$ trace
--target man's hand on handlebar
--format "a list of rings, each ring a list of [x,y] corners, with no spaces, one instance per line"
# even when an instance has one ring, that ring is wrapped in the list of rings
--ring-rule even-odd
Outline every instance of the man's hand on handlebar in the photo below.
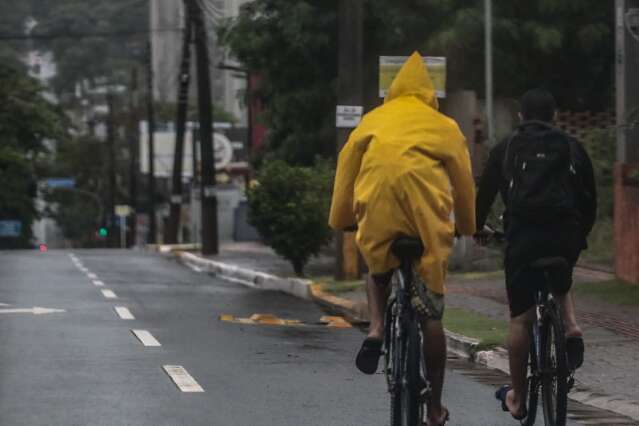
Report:
[[[475,233],[473,237],[475,241],[478,245],[485,246],[492,240],[495,235],[495,230],[490,227],[485,225],[483,229]]]

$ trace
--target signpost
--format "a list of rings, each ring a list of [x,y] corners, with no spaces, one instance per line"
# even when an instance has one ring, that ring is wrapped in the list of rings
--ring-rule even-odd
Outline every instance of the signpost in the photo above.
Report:
[[[385,98],[388,91],[395,77],[408,58],[407,56],[380,56],[379,61],[379,97]],[[423,57],[424,62],[428,69],[429,74],[436,91],[437,97],[442,98],[446,98],[446,69],[447,63],[445,57]]]
[[[21,235],[22,227],[22,222],[18,220],[0,220],[0,237],[18,237]]]
[[[126,248],[126,217],[132,213],[132,208],[128,205],[116,205],[115,210],[116,216],[120,217],[119,218],[120,236],[120,248]]]
[[[363,111],[363,106],[355,106],[337,105],[336,112],[336,128],[355,128],[360,122],[362,117]]]
[[[74,188],[76,183],[74,178],[49,178],[45,180],[46,186],[46,187],[51,188]]]

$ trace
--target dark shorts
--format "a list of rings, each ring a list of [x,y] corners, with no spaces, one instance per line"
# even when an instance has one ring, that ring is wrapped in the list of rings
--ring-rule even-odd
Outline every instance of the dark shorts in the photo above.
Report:
[[[535,296],[541,286],[550,285],[554,294],[566,294],[572,286],[572,273],[581,249],[582,240],[577,229],[570,226],[556,227],[546,227],[521,229],[509,236],[505,259],[506,285],[511,317],[516,317],[526,312],[535,305]],[[531,269],[528,265],[536,260],[546,257],[564,257],[569,265],[569,271],[549,271],[547,278],[543,270]]]
[[[435,293],[428,289],[426,284],[420,274],[415,270],[413,270],[414,279],[410,290],[411,294],[411,303],[415,311],[421,319],[440,321],[443,317],[445,304],[443,295]],[[376,285],[385,287],[390,284],[394,271],[390,271],[385,273],[372,275],[372,279]]]

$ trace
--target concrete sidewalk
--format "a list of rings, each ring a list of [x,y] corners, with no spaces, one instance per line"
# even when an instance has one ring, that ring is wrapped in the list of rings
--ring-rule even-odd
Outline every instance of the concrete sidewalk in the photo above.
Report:
[[[570,395],[572,399],[600,408],[613,411],[639,421],[639,307],[623,307],[585,297],[577,296],[576,301],[580,321],[586,337],[586,362],[577,375],[577,385]],[[185,252],[175,252],[176,256],[183,262],[207,272],[254,287],[284,291],[299,297],[312,298],[355,321],[366,316],[366,298],[362,289],[337,295],[323,293],[312,281],[296,278],[291,266],[267,247],[257,243],[232,243],[221,245],[220,255],[207,257]],[[447,307],[459,308],[499,320],[508,321],[508,313],[502,273],[498,272],[451,274],[448,280]],[[475,354],[473,350],[476,341],[456,335],[448,339],[454,351],[494,368],[507,370],[507,355],[505,349]],[[333,273],[333,259],[327,254],[312,259],[305,271],[308,276],[327,277]],[[612,274],[579,268],[575,274],[575,285],[612,279]]]

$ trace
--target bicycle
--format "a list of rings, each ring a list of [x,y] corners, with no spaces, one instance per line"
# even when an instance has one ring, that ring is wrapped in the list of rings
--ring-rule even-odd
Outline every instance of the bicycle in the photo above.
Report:
[[[535,317],[530,331],[532,338],[528,359],[528,407],[527,416],[519,422],[523,426],[531,426],[535,424],[539,399],[540,387],[543,406],[544,422],[546,426],[565,426],[567,415],[567,394],[574,384],[574,371],[569,367],[563,321],[558,304],[552,295],[553,285],[559,281],[570,279],[570,267],[566,259],[561,257],[549,257],[539,259],[527,266],[534,270],[539,270],[543,273],[544,281],[537,289],[535,293]],[[487,227],[488,231],[492,233],[492,239],[502,243],[505,239],[504,234]]]
[[[385,336],[383,349],[384,357],[384,369],[391,398],[391,426],[419,426],[423,425],[424,406],[428,401],[430,394],[430,385],[427,380],[425,363],[422,356],[423,338],[415,312],[411,304],[410,289],[413,278],[412,263],[421,257],[424,248],[420,240],[413,238],[403,237],[396,240],[391,247],[392,252],[401,262],[400,267],[394,272],[393,281],[394,294],[389,301],[385,317]]]

